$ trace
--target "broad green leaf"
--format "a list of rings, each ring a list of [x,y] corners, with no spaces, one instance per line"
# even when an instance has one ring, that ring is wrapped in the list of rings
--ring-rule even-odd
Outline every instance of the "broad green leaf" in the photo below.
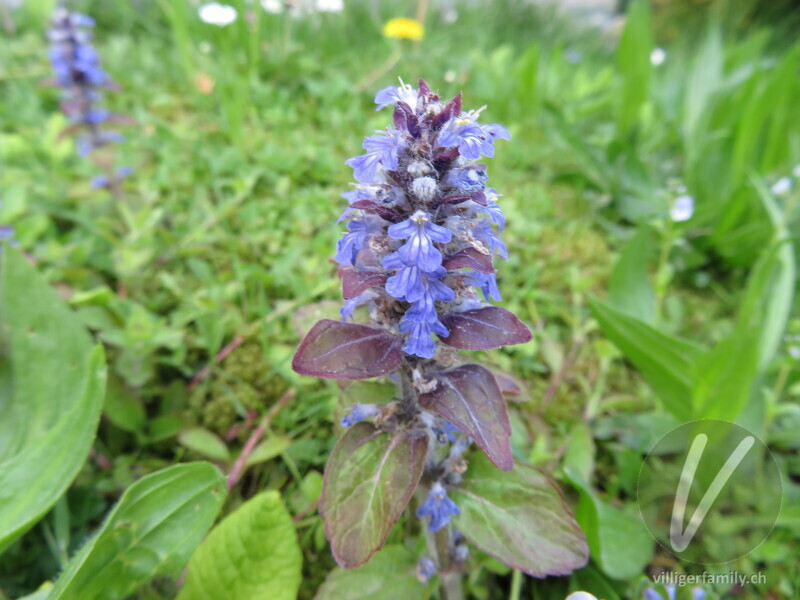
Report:
[[[576,517],[586,535],[591,555],[607,576],[616,579],[630,579],[641,573],[650,560],[653,553],[654,543],[639,516],[626,513],[602,501],[579,475],[566,470],[567,476],[580,493],[580,499],[576,512]]]
[[[758,362],[758,331],[752,328],[739,326],[726,338],[720,342],[698,361],[692,398],[695,418],[702,419],[720,419],[728,421],[734,421],[743,410],[750,396],[757,372]]]
[[[699,360],[705,352],[702,348],[690,342],[664,334],[646,323],[624,314],[591,297],[588,302],[604,333],[641,372],[648,383],[663,402],[666,410],[682,421],[690,419],[693,411],[692,406],[693,373]]]
[[[455,525],[475,546],[511,567],[537,577],[549,575],[565,575],[586,564],[588,553],[585,537],[556,484],[537,469],[517,463],[511,472],[501,471],[481,454],[473,454],[462,485],[450,489],[449,493],[460,509],[460,515],[454,518]]]
[[[582,421],[577,421],[572,425],[567,450],[564,456],[564,463],[565,467],[569,467],[579,473],[584,481],[589,481],[594,471],[595,448],[592,430],[587,424]]]
[[[8,355],[0,354],[0,509],[0,553],[32,526],[49,510],[68,487],[85,461],[95,435],[103,403],[105,383],[105,363],[102,347],[95,347],[75,316],[21,254],[12,248],[4,248],[1,253],[0,294],[0,337],[7,339]]]
[[[349,570],[337,568],[330,572],[322,586],[318,590],[314,600],[404,600],[422,597],[425,587],[416,579],[416,567],[419,557],[408,549],[401,545],[390,545],[382,549],[365,565],[357,569]]]
[[[267,600],[295,600],[302,577],[302,555],[292,519],[277,491],[266,491],[249,500],[215,527],[190,559],[185,585],[177,600]]]
[[[140,587],[155,577],[177,576],[215,519],[226,497],[225,479],[217,468],[207,463],[188,463],[173,466],[144,477],[126,490],[99,530],[69,562],[50,595],[48,600],[124,600]]]
[[[619,311],[646,323],[652,324],[655,316],[656,297],[653,288],[648,279],[648,267],[650,259],[655,249],[652,230],[648,227],[641,227],[626,244],[614,268],[609,281],[609,304]]]
[[[428,445],[427,437],[413,437],[403,432],[388,434],[376,429],[372,424],[359,423],[349,429],[334,448],[326,465],[320,511],[325,521],[326,531],[335,558],[342,568],[356,568],[365,563],[384,543],[392,527],[406,507],[418,484],[423,471]]]
[[[147,418],[144,407],[138,399],[119,379],[111,377],[108,382],[103,414],[116,426],[131,433],[140,433],[144,428]]]
[[[28,595],[17,599],[20,600],[47,600],[51,591],[53,587],[52,583],[47,582],[41,586],[38,590]]]
[[[245,463],[247,467],[257,464],[268,461],[284,452],[291,444],[291,438],[284,435],[270,435],[267,439],[259,443],[247,459]]]
[[[627,132],[638,120],[640,109],[647,99],[651,72],[650,54],[653,48],[653,37],[651,25],[649,2],[638,0],[631,5],[627,15],[625,27],[618,46],[617,58],[623,82],[619,111],[619,128],[621,133]]]
[[[184,446],[206,457],[223,462],[229,462],[231,458],[230,452],[225,442],[212,432],[202,428],[197,428],[184,431],[178,436],[178,441]]]

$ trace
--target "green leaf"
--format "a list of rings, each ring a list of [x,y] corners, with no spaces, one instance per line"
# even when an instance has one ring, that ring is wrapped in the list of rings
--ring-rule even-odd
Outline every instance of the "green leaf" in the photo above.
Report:
[[[365,566],[352,570],[348,570],[337,568],[331,571],[315,596],[315,600],[403,600],[424,597],[423,588],[416,576],[417,555],[401,545],[390,545],[382,549]]]
[[[609,304],[619,311],[651,325],[655,315],[656,299],[654,290],[648,279],[648,269],[649,261],[655,249],[652,230],[648,227],[642,227],[631,238],[625,246],[614,268],[609,281]]]
[[[125,431],[133,433],[140,433],[144,428],[147,418],[144,408],[136,396],[117,378],[111,377],[108,382],[103,414],[116,426]]]
[[[225,480],[217,468],[207,463],[188,463],[173,466],[144,477],[128,488],[99,530],[71,560],[57,581],[49,600],[124,600],[137,589],[155,577],[177,576],[216,517],[226,496]]]
[[[291,444],[291,437],[283,435],[272,435],[265,440],[259,443],[247,459],[245,464],[247,467],[267,461],[278,456],[286,450]]]
[[[185,586],[178,596],[178,600],[254,600],[258,599],[281,600],[295,600],[302,577],[302,555],[292,519],[277,491],[266,491],[249,500],[215,527],[190,560]]]
[[[763,252],[750,274],[744,298],[739,309],[738,318],[739,326],[758,329],[758,371],[763,372],[774,356],[782,339],[792,306],[795,291],[796,269],[794,247],[789,239],[784,216],[763,181],[753,178],[753,184],[772,223],[775,241]]]
[[[696,381],[692,394],[694,409],[694,417],[698,419],[719,419],[732,421],[736,419],[747,404],[757,372],[758,360],[758,331],[745,327],[737,327],[729,336],[720,342],[698,361]]]
[[[706,353],[702,348],[692,343],[663,333],[643,322],[620,312],[594,298],[589,298],[589,304],[604,333],[641,372],[648,383],[663,402],[666,410],[683,422],[692,418],[693,409],[692,403],[693,374],[699,359]]]
[[[105,380],[105,363],[102,347],[95,347],[76,317],[20,253],[11,248],[4,248],[1,254],[2,268],[0,275],[0,337],[7,339],[9,356],[0,355],[0,514],[0,553],[40,519],[55,503],[68,487],[85,461],[95,435],[103,403]]]
[[[653,38],[650,15],[649,3],[640,0],[633,3],[628,11],[624,30],[620,39],[617,56],[619,71],[623,80],[619,112],[619,128],[621,133],[625,133],[636,124],[642,106],[647,99],[652,66],[650,62],[650,55],[653,48]]]
[[[624,600],[623,591],[616,588],[619,587],[625,588],[617,583],[617,587],[593,564],[589,564],[584,568],[574,572],[570,579],[570,591],[587,590],[592,590],[592,593],[605,600]]]
[[[179,443],[188,448],[211,459],[223,462],[229,462],[231,458],[229,449],[223,440],[222,440],[215,434],[203,428],[196,428],[184,431],[178,436]]]
[[[477,547],[507,565],[536,577],[551,575],[565,575],[586,564],[588,557],[588,550],[585,537],[556,484],[537,469],[517,463],[511,472],[501,471],[482,455],[473,454],[462,485],[450,489],[449,493],[460,509],[460,515],[454,518],[455,525]]]
[[[423,471],[428,445],[427,437],[413,437],[401,431],[391,435],[375,429],[372,424],[359,423],[349,429],[334,448],[326,465],[320,511],[325,521],[326,531],[335,558],[341,567],[354,568],[362,565],[383,545],[391,529],[406,507],[418,484]]]
[[[570,467],[580,474],[584,481],[590,481],[594,470],[594,462],[595,448],[592,430],[587,424],[582,421],[577,421],[572,425],[570,433],[569,442],[563,461],[564,465]]]
[[[591,555],[606,575],[614,579],[630,579],[641,573],[650,560],[653,553],[654,543],[640,518],[621,511],[598,498],[588,484],[580,479],[580,476],[565,470],[567,477],[580,493],[580,500],[576,512],[576,516],[586,535]]]

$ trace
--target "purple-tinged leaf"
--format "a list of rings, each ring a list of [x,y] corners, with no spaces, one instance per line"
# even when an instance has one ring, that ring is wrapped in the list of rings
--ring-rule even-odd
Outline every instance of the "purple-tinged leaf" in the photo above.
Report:
[[[439,373],[436,377],[438,385],[433,391],[420,396],[420,403],[422,407],[437,413],[474,440],[494,464],[504,470],[510,470],[513,466],[513,459],[510,446],[511,429],[505,401],[492,373],[484,367],[474,364],[469,364]]]
[[[393,223],[397,223],[403,220],[402,216],[394,210],[390,208],[367,199],[363,199],[352,203],[350,207],[362,210],[366,212],[375,214],[385,220]]]
[[[526,386],[515,376],[507,372],[495,369],[491,369],[493,375],[500,389],[504,396],[509,397],[508,400],[516,402],[523,402],[528,400]]]
[[[428,448],[428,439],[424,435],[413,437],[409,432],[401,431],[389,435],[366,423],[359,423],[350,428],[334,447],[325,469],[320,510],[325,522],[326,533],[336,560],[343,568],[356,568],[367,562],[372,555],[382,547],[391,529],[407,506],[418,484],[423,471]]]
[[[462,94],[461,92],[449,103],[442,110],[432,121],[433,130],[438,130],[443,126],[452,118],[456,117],[461,113],[462,103]]]
[[[476,191],[471,193],[461,194],[456,194],[442,198],[438,204],[445,204],[456,205],[471,200],[483,206],[487,206],[487,200],[483,191]]]
[[[454,518],[456,527],[478,548],[509,566],[536,577],[568,574],[586,564],[589,552],[586,539],[556,484],[537,469],[517,463],[511,472],[499,471],[480,455],[474,455],[471,460],[462,485],[447,491],[459,507],[460,515]]]
[[[418,82],[418,98],[426,98],[430,95],[431,91],[426,81],[421,77]]]
[[[404,102],[400,101],[397,102],[393,117],[394,124],[397,129],[406,130],[413,138],[418,138],[421,132],[418,118],[409,105]]]
[[[450,332],[449,336],[441,338],[444,343],[455,348],[469,350],[486,350],[509,345],[525,343],[532,339],[532,334],[526,325],[519,320],[511,311],[498,307],[491,306],[458,313],[450,313],[442,318],[442,322]]]
[[[482,191],[477,191],[472,194],[471,199],[475,202],[482,206],[487,206],[488,202],[484,192]]]
[[[402,360],[402,339],[392,335],[383,330],[363,325],[347,323],[326,319],[318,322],[305,337],[300,344],[293,358],[292,367],[299,374],[332,379],[366,379],[390,373],[398,368]]]
[[[323,319],[340,320],[341,316],[340,310],[342,305],[341,301],[324,300],[319,302],[305,305],[296,310],[291,318],[292,325],[297,336],[301,338],[307,334],[317,322]]]
[[[439,169],[443,169],[446,164],[449,163],[459,157],[458,148],[454,146],[454,148],[438,154],[433,159],[435,164]]]
[[[495,272],[491,256],[482,253],[474,248],[469,247],[451,256],[446,257],[442,264],[445,269],[450,270],[467,267],[482,273],[491,273]]]
[[[343,295],[344,299],[350,299],[355,297],[367,290],[373,287],[385,284],[388,278],[388,274],[372,271],[363,271],[350,268],[341,269],[339,274],[342,282]]]

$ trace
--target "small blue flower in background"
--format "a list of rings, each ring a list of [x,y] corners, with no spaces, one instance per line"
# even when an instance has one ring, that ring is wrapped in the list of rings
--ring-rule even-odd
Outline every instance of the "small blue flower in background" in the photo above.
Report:
[[[48,36],[51,43],[50,59],[55,77],[55,83],[62,91],[60,109],[70,120],[72,124],[64,133],[74,134],[77,154],[85,158],[96,150],[114,143],[122,143],[126,139],[117,132],[103,129],[109,122],[124,123],[130,121],[120,115],[115,115],[100,105],[103,98],[103,90],[113,89],[117,87],[102,68],[99,55],[92,45],[92,33],[88,30],[95,25],[93,18],[81,14],[70,12],[60,7],[54,11]],[[91,184],[95,188],[113,188],[132,171],[129,167],[123,167],[115,171],[111,165],[112,161],[107,158],[102,161],[95,160],[106,172],[93,178]]]
[[[683,194],[676,198],[670,209],[670,218],[675,222],[682,222],[690,220],[694,213],[695,205],[694,200],[690,195]]]
[[[671,584],[667,584],[664,588],[666,593],[666,597],[662,594],[654,589],[649,587],[644,590],[643,596],[644,600],[676,600],[677,596],[677,590],[675,585]],[[707,593],[702,587],[694,587],[690,589],[692,600],[705,600]]]
[[[427,583],[432,576],[436,574],[436,564],[429,558],[425,557],[420,560],[417,566],[417,578],[420,583]]]
[[[9,245],[14,246],[18,245],[16,241],[12,239],[14,234],[14,229],[9,226],[0,226],[0,252],[2,249],[3,243],[9,243]]]
[[[676,596],[676,589],[674,585],[669,584],[665,587],[667,598],[665,599],[663,595],[654,589],[652,588],[646,588],[644,591],[644,599],[647,600],[675,600]]]
[[[422,518],[428,516],[430,517],[428,528],[431,532],[437,532],[446,526],[450,522],[450,517],[460,514],[458,507],[447,495],[446,491],[443,485],[437,481],[432,486],[428,497],[422,505],[417,509],[416,513],[417,517]]]
[[[460,433],[458,429],[448,421],[442,419],[439,424],[433,425],[431,428],[436,437],[441,444],[444,444],[448,442],[452,443],[456,442],[457,438],[456,435]]]
[[[350,412],[341,418],[340,425],[346,428],[364,420],[374,417],[379,413],[379,407],[375,404],[364,404],[356,403],[348,409]]]

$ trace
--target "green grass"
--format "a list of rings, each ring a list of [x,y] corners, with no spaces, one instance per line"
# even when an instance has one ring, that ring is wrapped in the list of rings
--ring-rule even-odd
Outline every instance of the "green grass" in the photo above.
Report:
[[[687,27],[698,36],[675,34],[673,16],[641,11],[630,20],[621,44],[516,0],[464,6],[455,24],[443,24],[433,2],[421,45],[382,39],[380,25],[399,11],[392,3],[348,2],[345,13],[296,19],[259,12],[257,22],[221,29],[200,23],[186,2],[75,3],[98,18],[96,42],[105,68],[122,89],[107,95],[107,106],[134,119],[116,161],[133,167],[121,201],[88,186],[94,168],[57,135],[64,126],[55,89],[40,84],[50,76],[44,37],[47,2],[31,2],[15,15],[18,30],[0,43],[0,223],[14,225],[20,246],[106,346],[111,385],[93,456],[63,501],[0,561],[0,599],[17,597],[56,577],[66,555],[74,553],[123,490],[137,478],[164,466],[203,455],[177,442],[180,431],[203,426],[239,450],[262,414],[290,389],[296,394],[270,425],[272,435],[292,438],[280,456],[252,468],[229,498],[226,513],[261,489],[279,489],[297,521],[305,562],[301,597],[310,598],[333,564],[315,508],[318,479],[334,439],[337,386],[295,375],[288,364],[304,327],[313,319],[297,309],[340,299],[332,257],[351,171],[342,162],[359,152],[362,138],[387,124],[388,112],[375,113],[371,98],[380,87],[422,77],[445,98],[463,90],[466,107],[486,105],[485,121],[505,123],[514,139],[500,143],[488,169],[509,222],[504,238],[511,257],[498,270],[505,305],[536,330],[534,343],[490,353],[486,358],[519,375],[531,388],[531,400],[514,408],[514,454],[559,475],[575,424],[587,418],[596,439],[596,490],[609,504],[635,512],[630,448],[603,433],[613,426],[668,416],[662,401],[600,330],[588,307],[588,296],[608,297],[609,277],[624,244],[641,228],[651,229],[655,248],[637,277],[651,280],[657,299],[654,327],[710,347],[733,331],[749,272],[780,229],[797,235],[800,178],[789,194],[774,198],[777,222],[759,192],[800,163],[800,123],[796,116],[800,46],[776,27],[726,18],[724,11],[696,12]],[[758,432],[774,442],[786,475],[797,477],[798,370],[784,343],[755,380],[745,413],[765,412]],[[735,568],[767,571],[768,583],[747,597],[794,598],[800,588],[790,557],[800,538],[796,511],[782,519],[769,541]],[[510,586],[508,572],[477,552],[467,589],[477,598],[503,598]],[[669,223],[669,204],[683,184],[696,201],[696,215],[687,223]],[[567,583],[525,580],[522,597],[557,598]],[[158,579],[139,598],[172,598],[176,583]],[[658,68],[649,63],[653,40],[667,49],[667,61]],[[621,597],[633,597],[639,579],[611,583]],[[213,357],[238,335],[245,341],[218,365]],[[796,503],[800,489],[787,479],[784,502]],[[211,372],[191,391],[186,384],[208,364]],[[779,330],[800,333],[796,312]],[[198,89],[200,76],[215,84],[210,95]],[[580,63],[566,61],[566,50],[580,50]],[[664,552],[654,561],[675,566]],[[390,540],[403,539],[398,526]]]

